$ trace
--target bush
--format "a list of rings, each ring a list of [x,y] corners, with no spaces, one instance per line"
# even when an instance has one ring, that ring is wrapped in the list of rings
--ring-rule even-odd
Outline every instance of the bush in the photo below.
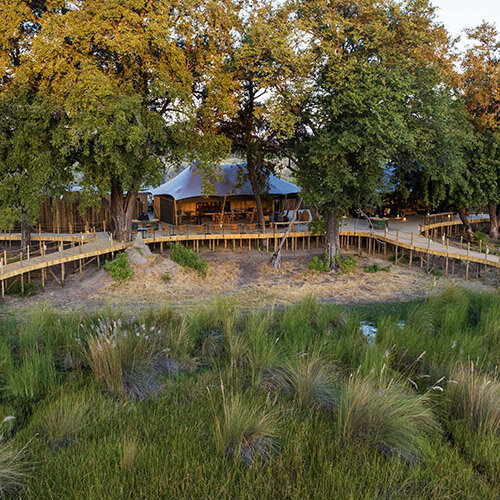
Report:
[[[17,281],[11,285],[6,291],[7,295],[18,296],[31,297],[39,293],[41,289],[41,285],[34,281],[24,283],[24,295],[20,281]]]
[[[358,266],[356,259],[351,255],[346,256],[343,260],[338,254],[336,257],[337,266],[338,265],[341,273],[343,274],[347,274],[351,272],[352,270],[357,268]]]
[[[338,410],[336,432],[341,444],[356,443],[369,445],[382,451],[389,456],[398,455],[410,461],[414,461],[417,457],[417,453],[423,449],[426,434],[438,428],[430,409],[428,396],[419,396],[406,393],[401,386],[393,382],[379,385],[370,380],[354,376],[350,378],[342,387]]]
[[[165,283],[169,283],[171,280],[171,276],[169,272],[167,271],[165,271],[164,275],[162,277],[162,281]]]
[[[329,261],[329,260],[326,254],[325,255],[325,259],[324,261],[320,259],[316,256],[314,256],[308,265],[308,269],[319,274],[325,272],[330,272]]]
[[[113,280],[118,282],[122,282],[130,280],[132,276],[132,269],[128,261],[126,253],[119,253],[113,261],[107,261],[104,267],[109,273]]]
[[[377,263],[374,264],[370,266],[365,266],[364,269],[365,272],[368,273],[386,272],[390,272],[392,267],[391,265],[385,266],[386,267],[382,267]]]
[[[206,277],[208,266],[207,262],[201,259],[198,254],[191,250],[185,247],[181,244],[176,243],[170,246],[170,256],[173,261],[177,263],[183,267],[191,269],[197,272],[202,277]]]
[[[488,235],[484,232],[480,230],[476,230],[474,234],[474,241],[477,245],[478,244],[481,242],[482,242],[483,246],[487,243],[489,239]]]

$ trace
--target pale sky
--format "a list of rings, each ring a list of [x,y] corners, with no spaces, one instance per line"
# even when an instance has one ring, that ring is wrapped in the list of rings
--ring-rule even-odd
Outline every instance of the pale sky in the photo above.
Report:
[[[477,26],[484,20],[495,23],[500,32],[500,0],[431,0],[432,4],[438,8],[437,13],[438,18],[453,36],[462,36],[462,43],[459,45],[463,46],[465,36],[462,31],[465,28],[469,28]]]

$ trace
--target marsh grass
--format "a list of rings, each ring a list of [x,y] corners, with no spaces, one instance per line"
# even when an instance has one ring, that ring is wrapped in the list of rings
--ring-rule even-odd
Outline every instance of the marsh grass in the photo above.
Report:
[[[371,446],[380,450],[389,456],[398,455],[413,463],[425,447],[426,437],[437,431],[438,426],[430,407],[430,398],[426,395],[414,395],[405,390],[401,385],[392,380],[386,383],[375,384],[372,380],[352,376],[341,386],[338,410],[336,417],[336,438],[344,445],[358,443]]]
[[[24,454],[24,450],[18,451],[14,450],[9,444],[0,443],[0,495],[2,498],[16,493],[23,487],[25,482],[28,478]]]
[[[54,388],[57,384],[58,379],[53,361],[46,355],[41,355],[34,352],[25,355],[20,363],[9,371],[6,382],[5,391],[8,396],[16,400],[28,402],[36,401],[48,393],[50,389]]]
[[[500,433],[500,382],[497,376],[483,374],[475,365],[471,360],[467,365],[460,364],[453,371],[446,390],[447,411],[451,417],[467,424],[469,428],[482,432]]]
[[[97,311],[60,314],[43,307],[21,318],[0,315],[0,415],[14,417],[12,430],[0,429],[12,449],[21,449],[29,441],[29,467],[37,472],[21,478],[26,487],[13,493],[22,498],[208,498],[332,498],[332,491],[340,498],[495,498],[499,489],[500,439],[492,410],[474,410],[480,403],[469,404],[473,390],[481,395],[483,408],[495,408],[488,380],[497,381],[494,368],[500,358],[499,295],[449,289],[442,295],[413,303],[344,307],[322,304],[310,297],[291,307],[249,312],[236,306],[233,297],[223,297],[179,312],[166,307],[140,311],[135,319],[128,310],[107,307]],[[373,343],[369,343],[359,328],[363,320],[378,327]],[[468,358],[476,360],[472,378]],[[460,376],[463,367],[466,383],[459,386]],[[437,420],[445,432],[437,430]]]
[[[314,352],[309,354],[303,353],[287,360],[275,368],[268,370],[262,383],[265,388],[277,390],[293,397],[299,406],[311,406],[329,410],[333,410],[338,404],[338,396],[335,387],[338,375],[336,368],[324,357]]]
[[[76,397],[71,396],[69,397],[63,395],[51,403],[41,412],[40,427],[40,434],[49,441],[50,446],[56,449],[60,448],[64,448],[69,445],[71,441],[75,439],[82,428],[86,423],[90,407],[89,402],[84,398],[80,396]]]
[[[222,416],[215,414],[215,435],[218,451],[226,455],[241,459],[245,464],[250,465],[258,458],[267,461],[278,448],[278,413],[267,409],[247,395],[246,397],[240,394],[232,394],[227,397],[221,385],[222,399]]]

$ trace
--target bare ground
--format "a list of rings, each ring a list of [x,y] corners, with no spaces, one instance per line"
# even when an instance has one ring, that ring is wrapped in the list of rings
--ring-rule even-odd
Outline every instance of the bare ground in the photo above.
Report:
[[[393,266],[390,272],[367,273],[362,268],[377,263],[382,267],[388,265],[387,261],[369,256],[355,256],[359,266],[348,274],[327,273],[317,274],[310,272],[307,267],[313,255],[322,256],[322,250],[284,252],[282,270],[275,272],[270,262],[271,254],[259,251],[233,251],[220,250],[215,252],[203,251],[202,256],[210,263],[207,278],[200,278],[195,272],[181,268],[168,259],[168,254],[156,255],[148,264],[134,266],[133,278],[127,283],[115,284],[104,270],[91,267],[85,270],[82,282],[77,273],[69,276],[63,289],[55,280],[50,280],[45,291],[31,298],[7,297],[5,311],[44,304],[63,309],[94,309],[109,305],[119,305],[127,309],[163,305],[186,307],[202,300],[209,300],[219,296],[229,296],[242,307],[259,307],[263,304],[287,305],[295,302],[308,295],[312,295],[323,301],[342,304],[363,304],[375,302],[406,301],[441,292],[448,284],[458,284],[490,292],[493,288],[475,280],[466,281],[459,277],[447,278],[428,275],[417,266],[410,270],[407,265]],[[167,270],[171,278],[167,282],[163,279]]]

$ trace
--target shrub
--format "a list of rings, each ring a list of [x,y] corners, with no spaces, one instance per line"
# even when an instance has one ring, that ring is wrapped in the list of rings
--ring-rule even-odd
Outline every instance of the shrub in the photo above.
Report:
[[[170,256],[173,261],[177,263],[183,267],[191,269],[197,272],[202,277],[206,277],[208,266],[207,262],[201,259],[197,253],[185,247],[181,244],[176,243],[170,246]]]
[[[336,379],[336,373],[333,367],[322,357],[313,353],[310,355],[299,355],[295,358],[289,360],[282,365],[268,371],[264,380],[264,385],[270,388],[278,389],[287,394],[294,396],[299,406],[316,406],[325,409],[333,409],[336,404],[336,399],[333,385]]]
[[[130,280],[132,276],[132,269],[128,261],[126,253],[119,253],[113,261],[107,261],[104,267],[109,273],[113,280],[118,282],[122,282]]]
[[[39,293],[41,289],[41,285],[35,281],[31,281],[24,284],[24,293],[23,288],[20,281],[17,281],[5,290],[8,295],[17,296],[31,297]]]
[[[268,460],[272,452],[277,451],[277,429],[278,421],[276,412],[270,412],[258,405],[254,401],[244,398],[240,394],[233,395],[227,401],[222,388],[223,404],[223,419],[216,416],[215,425],[216,444],[219,451],[227,456],[238,457],[249,466],[257,457]]]
[[[343,260],[338,254],[336,257],[336,262],[342,274],[348,274],[353,270],[357,268],[358,266],[356,259],[351,255],[347,255]]]
[[[415,461],[418,452],[424,447],[425,435],[438,428],[429,406],[429,399],[427,395],[420,396],[406,393],[400,385],[392,381],[386,384],[376,384],[369,379],[352,376],[342,385],[337,417],[336,431],[339,441],[344,444],[351,443],[366,444],[382,451],[389,456],[398,455],[410,461]]]
[[[387,265],[389,266],[382,267],[377,263],[374,264],[370,266],[365,266],[364,269],[365,272],[368,273],[386,272],[390,272],[392,267],[392,265]]]
[[[466,422],[468,426],[474,430],[500,432],[500,383],[496,377],[488,377],[477,370],[472,361],[467,366],[460,365],[452,372],[451,379],[446,391],[447,408],[450,415],[455,419]]]
[[[169,272],[167,271],[165,271],[164,275],[162,277],[162,281],[165,283],[169,283],[171,280],[171,276]]]
[[[310,262],[309,261],[308,268],[309,270],[317,273],[328,272],[330,271],[329,263],[328,262],[329,260],[326,256],[324,261],[320,259],[316,256],[314,256]]]
[[[489,238],[487,234],[484,232],[480,230],[476,230],[474,234],[474,242],[478,245],[481,241],[484,247],[485,244],[487,244]]]

